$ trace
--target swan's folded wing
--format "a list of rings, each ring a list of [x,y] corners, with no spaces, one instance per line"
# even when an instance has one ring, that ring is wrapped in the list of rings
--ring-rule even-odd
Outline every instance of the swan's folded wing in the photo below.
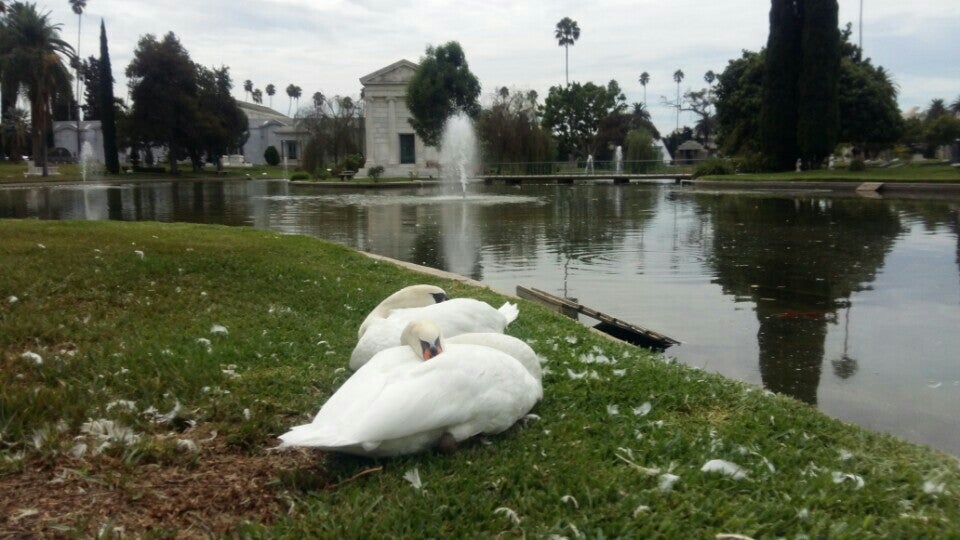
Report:
[[[466,424],[477,428],[470,435],[485,431],[492,425],[500,430],[505,418],[510,418],[508,425],[514,421],[518,409],[531,407],[536,402],[534,387],[540,386],[514,359],[486,348],[463,345],[409,370],[404,379],[391,381],[367,407],[366,412],[356,421],[354,434],[360,440],[391,440],[419,433]]]

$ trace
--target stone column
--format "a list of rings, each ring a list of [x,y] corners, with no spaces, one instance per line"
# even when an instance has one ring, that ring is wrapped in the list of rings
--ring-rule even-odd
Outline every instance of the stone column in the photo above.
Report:
[[[389,154],[387,162],[392,165],[399,164],[399,152],[398,147],[399,143],[397,127],[396,98],[392,97],[388,97],[388,121],[387,146]]]

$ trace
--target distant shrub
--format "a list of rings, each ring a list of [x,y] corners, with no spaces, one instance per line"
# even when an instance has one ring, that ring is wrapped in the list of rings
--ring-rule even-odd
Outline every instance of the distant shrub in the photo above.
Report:
[[[365,158],[361,155],[355,154],[345,156],[342,165],[342,170],[353,171],[359,171],[363,167],[365,163]]]
[[[765,172],[768,170],[766,162],[762,155],[753,153],[739,156],[733,160],[735,172],[740,173],[756,173]]]
[[[658,148],[654,146],[654,142],[652,137],[648,131],[642,128],[629,131],[625,139],[626,147],[626,167],[628,172],[633,173],[647,173],[660,163],[660,152]]]
[[[374,180],[378,180],[382,176],[385,171],[384,166],[379,166],[370,167],[367,172],[369,177],[373,178]]]
[[[313,178],[319,180],[323,180],[328,179],[330,175],[329,171],[326,168],[320,167],[315,169],[313,174]]]
[[[303,171],[297,171],[290,175],[290,180],[294,181],[305,180],[310,180],[311,176],[307,172]]]
[[[893,149],[895,156],[902,161],[908,163],[912,161],[913,157],[913,153],[912,149],[907,146],[902,144],[898,144]]]
[[[278,150],[272,145],[267,147],[264,153],[264,158],[267,164],[274,166],[278,165],[280,162],[280,156]]]
[[[855,172],[866,171],[866,165],[862,159],[855,159],[850,162],[848,169],[850,171]]]
[[[702,161],[697,165],[693,174],[694,178],[713,175],[729,175],[735,173],[734,165],[729,160],[717,158],[713,158]]]

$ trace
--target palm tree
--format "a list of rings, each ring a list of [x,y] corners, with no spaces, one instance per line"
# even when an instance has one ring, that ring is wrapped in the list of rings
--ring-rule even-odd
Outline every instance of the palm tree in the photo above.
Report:
[[[243,84],[243,88],[247,95],[247,99],[249,100],[251,99],[254,86],[252,81],[248,79],[249,80],[245,80]]]
[[[927,120],[933,120],[938,118],[947,114],[947,108],[944,99],[939,98],[931,100],[931,103],[926,112],[926,116]]]
[[[265,87],[265,91],[268,96],[269,96],[270,100],[270,106],[272,109],[272,98],[276,93],[276,88],[273,84],[269,84]]]
[[[299,100],[302,94],[302,88],[298,86],[295,85],[292,97],[296,101],[296,105],[299,111]]]
[[[76,155],[78,160],[80,158],[81,148],[80,110],[79,100],[81,95],[80,88],[80,50],[82,19],[82,15],[87,3],[86,0],[68,0],[74,13],[78,15],[78,36],[76,52],[76,64],[75,68],[76,84],[76,97],[77,105],[76,109],[77,129],[77,151]]]
[[[644,90],[644,101],[643,103],[645,108],[647,106],[646,87],[650,80],[650,77],[648,73],[644,71],[639,77],[639,81],[642,86]]]
[[[42,14],[37,11],[35,4],[16,2],[9,6],[7,15],[4,20],[4,39],[0,47],[0,71],[3,75],[3,86],[5,91],[19,92],[21,88],[25,88],[27,97],[30,102],[33,140],[33,160],[43,168],[43,176],[47,176],[46,151],[47,127],[50,117],[53,100],[58,94],[67,96],[71,93],[69,72],[60,55],[72,58],[76,56],[71,46],[59,37],[62,24],[54,24],[49,21],[50,12]]]
[[[254,103],[258,104],[262,104],[262,98],[263,92],[259,89],[255,89],[252,93],[252,99]]]
[[[577,22],[567,17],[565,17],[557,23],[555,30],[555,37],[558,41],[558,45],[565,48],[566,58],[566,84],[569,85],[569,46],[574,45],[580,36],[580,30]]]
[[[286,88],[286,93],[289,99],[288,108],[288,117],[291,112],[294,95],[296,91],[296,85],[290,83]]]
[[[313,104],[315,108],[319,109],[322,105],[325,99],[325,97],[322,93],[318,91],[313,94],[312,99]]]
[[[681,106],[680,99],[680,85],[685,76],[682,70],[678,69],[673,75],[673,79],[677,84],[677,99],[676,103],[677,113],[677,123],[676,128],[679,132],[679,118]]]
[[[960,96],[958,96],[956,100],[950,105],[950,110],[953,114],[958,115],[960,115]]]

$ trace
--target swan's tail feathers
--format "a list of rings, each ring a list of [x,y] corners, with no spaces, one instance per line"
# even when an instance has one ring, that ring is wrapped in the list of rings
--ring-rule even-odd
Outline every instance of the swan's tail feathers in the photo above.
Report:
[[[282,442],[278,448],[291,447],[318,447],[324,449],[332,450],[357,444],[357,441],[351,441],[327,427],[313,424],[304,424],[306,425],[296,426],[286,433],[278,437]]]
[[[506,324],[509,324],[515,320],[516,320],[519,315],[519,310],[517,304],[507,302],[502,305],[498,310],[506,319]]]

